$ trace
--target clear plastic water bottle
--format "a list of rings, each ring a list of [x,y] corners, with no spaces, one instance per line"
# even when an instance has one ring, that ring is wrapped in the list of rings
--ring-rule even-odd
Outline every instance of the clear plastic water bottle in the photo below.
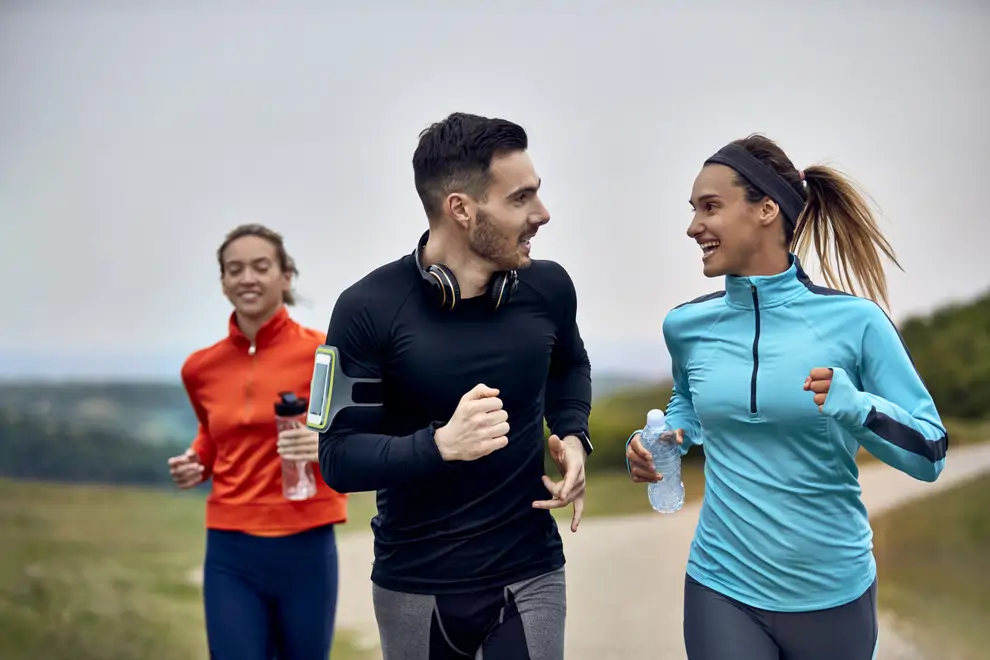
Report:
[[[667,426],[664,411],[654,408],[647,414],[647,423],[641,434],[641,442],[646,450],[652,454],[655,470],[662,475],[662,481],[648,484],[648,496],[651,506],[660,513],[672,513],[682,509],[684,502],[684,489],[681,476],[681,456],[680,447],[677,443],[675,432]]]
[[[316,481],[312,465],[309,461],[293,461],[281,459],[283,495],[288,499],[294,501],[306,500],[314,496],[317,491]],[[305,427],[305,418],[307,411],[307,399],[298,397],[292,392],[285,392],[280,394],[280,400],[275,405],[275,419],[278,432],[294,428]]]

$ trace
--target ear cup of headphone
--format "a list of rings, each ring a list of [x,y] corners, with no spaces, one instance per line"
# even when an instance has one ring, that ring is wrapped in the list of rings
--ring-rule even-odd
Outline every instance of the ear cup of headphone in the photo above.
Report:
[[[433,284],[441,308],[445,310],[452,310],[460,299],[460,292],[458,283],[452,272],[445,266],[441,264],[434,264],[429,267],[426,272]]]
[[[493,309],[497,310],[509,301],[518,283],[518,276],[516,271],[505,271],[496,273],[493,277],[488,290],[489,299]]]
[[[418,248],[413,254],[417,271],[427,284],[438,305],[442,310],[449,311],[453,309],[460,300],[461,294],[458,282],[452,271],[443,264],[439,263],[431,265],[424,269],[421,262],[420,255],[427,241],[430,232],[425,232],[421,238]],[[518,275],[515,270],[498,272],[494,274],[487,288],[487,300],[493,310],[497,310],[508,302],[518,285]]]

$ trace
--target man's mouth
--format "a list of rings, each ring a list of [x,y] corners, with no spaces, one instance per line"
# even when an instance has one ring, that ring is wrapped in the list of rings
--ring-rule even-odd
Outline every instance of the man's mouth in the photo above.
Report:
[[[531,241],[535,234],[531,234],[530,236],[524,237],[520,240],[520,245],[524,251],[528,254],[531,248]]]
[[[708,241],[703,243],[699,244],[703,252],[702,257],[703,261],[708,259],[717,250],[720,245],[720,241]]]

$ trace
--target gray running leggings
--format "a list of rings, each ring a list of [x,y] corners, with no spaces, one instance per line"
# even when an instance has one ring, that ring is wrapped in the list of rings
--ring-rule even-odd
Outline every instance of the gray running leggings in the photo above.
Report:
[[[825,610],[791,613],[774,612],[752,608],[702,585],[686,575],[684,607],[684,636],[688,660],[873,660],[879,640],[876,603],[877,585],[876,579],[865,593],[850,603]]]
[[[373,585],[373,601],[380,634],[383,660],[512,660],[563,660],[566,601],[564,568],[501,588],[463,595],[427,595],[400,593]]]

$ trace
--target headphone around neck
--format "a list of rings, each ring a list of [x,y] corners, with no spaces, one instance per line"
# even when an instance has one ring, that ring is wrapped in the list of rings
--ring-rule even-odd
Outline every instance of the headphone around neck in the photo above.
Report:
[[[421,253],[427,242],[429,235],[428,230],[421,238],[417,248],[414,253],[416,267],[422,278],[428,285],[441,309],[448,311],[453,310],[461,299],[459,285],[452,271],[443,264],[433,264],[424,270],[421,260]],[[509,301],[518,284],[518,273],[514,270],[496,272],[489,282],[485,296],[493,310],[497,310]]]

